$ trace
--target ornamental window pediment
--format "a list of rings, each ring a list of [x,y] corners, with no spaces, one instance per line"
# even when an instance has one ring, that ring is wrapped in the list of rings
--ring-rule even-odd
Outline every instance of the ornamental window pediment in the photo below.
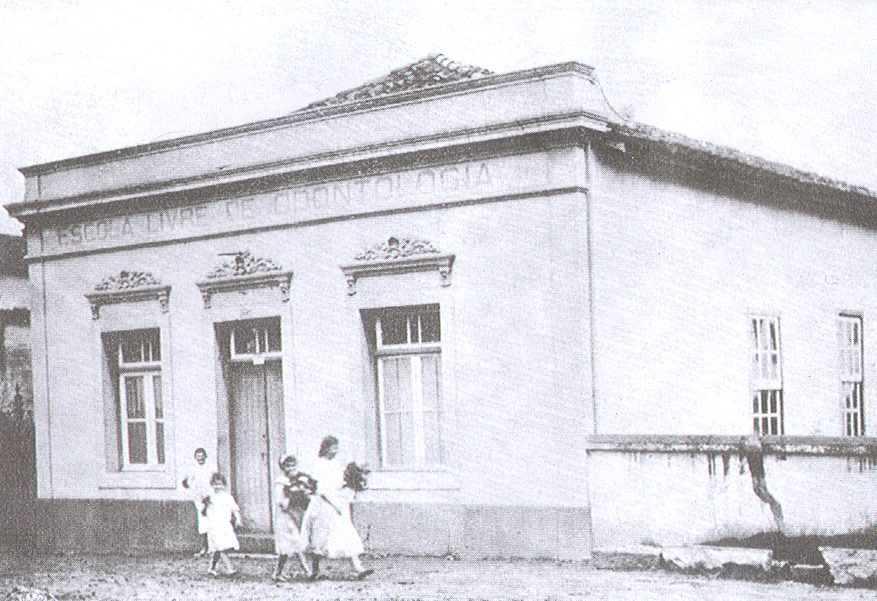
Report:
[[[279,288],[281,295],[281,300],[286,303],[289,299],[289,291],[293,272],[285,270],[272,259],[253,255],[249,250],[243,250],[238,252],[228,253],[222,253],[227,259],[208,273],[205,279],[196,284],[201,292],[205,309],[210,309],[213,295],[220,292],[241,291],[258,288]]]
[[[352,263],[341,267],[347,280],[349,296],[356,294],[356,286],[358,278],[414,272],[438,271],[441,285],[447,288],[451,283],[451,272],[455,255],[440,252],[430,241],[416,238],[404,238],[390,237],[390,238],[363,251],[356,255]]]
[[[158,300],[162,313],[168,313],[170,285],[163,285],[151,272],[131,271],[123,270],[117,275],[106,277],[95,286],[93,292],[85,295],[91,305],[93,319],[100,319],[100,307],[108,304],[134,302],[150,300]]]

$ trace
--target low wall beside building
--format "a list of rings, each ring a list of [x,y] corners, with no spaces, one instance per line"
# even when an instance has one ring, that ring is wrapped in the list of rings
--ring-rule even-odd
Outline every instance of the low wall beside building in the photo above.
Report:
[[[731,436],[646,436],[604,435],[589,439],[589,484],[595,549],[611,549],[634,545],[696,544],[749,536],[777,530],[776,520],[770,506],[755,494],[751,470],[742,445],[744,438]],[[877,497],[871,493],[877,484],[877,442],[867,439],[816,437],[764,437],[762,450],[766,489],[781,507],[786,536],[827,536],[861,532],[877,525]]]

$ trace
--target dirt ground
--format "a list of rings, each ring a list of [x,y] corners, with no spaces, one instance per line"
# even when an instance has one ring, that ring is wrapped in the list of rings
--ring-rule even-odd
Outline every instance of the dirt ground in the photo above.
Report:
[[[207,575],[207,561],[178,555],[142,557],[97,556],[7,557],[0,558],[0,600],[15,586],[20,585],[47,590],[60,600],[157,600],[202,601],[218,599],[278,600],[381,599],[633,599],[640,601],[663,599],[699,601],[722,600],[837,600],[874,599],[874,590],[809,585],[789,582],[762,583],[675,574],[662,571],[621,571],[599,570],[585,564],[526,561],[455,561],[419,558],[366,558],[365,563],[377,571],[363,582],[351,579],[347,562],[326,562],[325,579],[306,583],[300,575],[291,583],[275,584],[268,579],[273,565],[271,557],[237,557],[233,559],[240,572],[238,576],[217,578]]]

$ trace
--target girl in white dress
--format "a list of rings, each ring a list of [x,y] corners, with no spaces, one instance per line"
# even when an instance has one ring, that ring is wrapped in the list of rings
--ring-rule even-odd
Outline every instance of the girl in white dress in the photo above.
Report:
[[[296,457],[284,454],[279,461],[283,476],[275,482],[275,504],[279,511],[275,511],[275,550],[277,558],[272,579],[277,582],[285,582],[289,579],[283,572],[288,559],[295,555],[306,575],[310,576],[304,556],[305,545],[300,532],[303,516],[310,492],[303,481],[307,476],[298,472]]]
[[[363,550],[363,544],[352,523],[349,504],[353,501],[353,491],[345,487],[344,476],[344,469],[335,459],[338,452],[338,439],[333,436],[327,436],[322,441],[318,459],[314,466],[311,476],[316,480],[316,492],[304,515],[302,527],[302,536],[306,544],[307,553],[311,559],[311,578],[315,579],[319,574],[319,566],[322,558],[348,558],[358,578],[362,579],[373,573],[373,570],[364,568],[359,557]]]
[[[240,522],[240,509],[232,496],[226,489],[227,483],[225,477],[218,473],[214,473],[210,482],[213,488],[213,492],[208,498],[204,512],[207,522],[208,551],[212,554],[209,573],[214,576],[220,575],[217,569],[218,564],[221,559],[229,576],[237,573],[227,555],[228,551],[239,550],[239,543],[234,529]]]
[[[198,447],[194,452],[194,463],[191,473],[182,480],[182,486],[190,491],[196,512],[196,521],[198,533],[201,539],[201,548],[195,555],[200,558],[207,555],[207,520],[203,513],[204,507],[204,499],[208,498],[213,492],[210,482],[212,474],[216,471],[214,466],[208,464],[206,449]]]

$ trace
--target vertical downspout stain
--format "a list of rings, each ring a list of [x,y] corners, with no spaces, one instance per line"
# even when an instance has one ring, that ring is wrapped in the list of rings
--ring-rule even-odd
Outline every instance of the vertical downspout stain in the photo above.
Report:
[[[586,193],[585,199],[586,221],[586,243],[587,265],[588,295],[587,294],[590,337],[589,343],[590,363],[591,408],[593,433],[598,434],[598,421],[595,352],[595,328],[593,276],[592,208],[593,204],[592,195],[594,185],[593,150],[589,139],[586,145],[585,161]]]
[[[52,421],[49,363],[48,331],[46,281],[46,265],[44,243],[44,229],[40,226],[39,233],[40,244],[41,288],[42,306],[44,367],[46,416],[46,439],[48,463],[49,497],[54,499],[52,442]],[[38,176],[38,186],[40,180]]]
[[[766,480],[763,459],[763,448],[761,439],[753,434],[741,440],[740,449],[741,456],[745,458],[748,465],[752,481],[753,491],[761,501],[769,505],[780,535],[784,533],[784,519],[781,505],[768,490]]]

